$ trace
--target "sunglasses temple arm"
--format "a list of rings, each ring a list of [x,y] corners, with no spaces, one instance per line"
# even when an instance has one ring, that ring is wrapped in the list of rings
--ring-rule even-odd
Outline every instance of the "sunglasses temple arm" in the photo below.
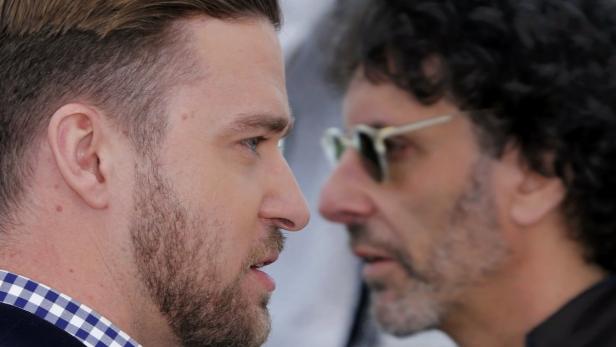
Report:
[[[381,137],[386,138],[391,136],[395,136],[420,129],[447,122],[451,120],[453,116],[449,115],[441,116],[435,118],[427,119],[426,120],[400,127],[384,129]]]

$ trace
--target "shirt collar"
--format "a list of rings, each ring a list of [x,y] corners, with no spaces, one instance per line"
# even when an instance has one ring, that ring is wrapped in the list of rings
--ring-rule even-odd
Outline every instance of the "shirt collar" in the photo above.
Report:
[[[75,337],[87,346],[96,347],[142,347],[138,343],[104,317],[85,305],[81,304],[67,295],[57,292],[49,287],[22,276],[0,269],[0,302],[29,312],[45,320]]]
[[[612,275],[589,288],[566,304],[546,320],[532,330],[527,336],[527,346],[532,347],[557,346],[597,346],[597,341],[605,341],[608,336],[612,338],[616,337],[613,331],[613,323],[616,319],[616,276]],[[614,345],[607,343],[600,346]]]

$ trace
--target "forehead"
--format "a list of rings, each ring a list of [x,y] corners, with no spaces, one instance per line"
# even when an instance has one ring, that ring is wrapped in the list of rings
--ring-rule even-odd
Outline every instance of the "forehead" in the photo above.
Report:
[[[259,17],[228,20],[221,20],[204,17],[200,17],[185,23],[188,34],[188,43],[190,51],[195,57],[194,77],[191,82],[184,86],[180,92],[181,104],[195,112],[209,115],[211,124],[233,122],[232,115],[263,114],[271,114],[289,117],[289,111],[285,83],[283,59],[275,28],[264,18]]]

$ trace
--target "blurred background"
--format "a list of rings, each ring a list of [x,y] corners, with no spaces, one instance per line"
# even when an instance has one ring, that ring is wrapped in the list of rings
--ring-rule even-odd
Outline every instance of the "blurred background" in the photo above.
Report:
[[[310,224],[304,231],[290,235],[279,261],[268,267],[268,271],[277,281],[277,289],[270,303],[270,310],[272,318],[272,332],[265,347],[454,347],[453,343],[442,333],[434,331],[423,333],[410,338],[398,339],[381,333],[371,317],[366,289],[361,285],[360,264],[350,252],[344,228],[325,221],[319,216],[317,208],[319,190],[331,169],[320,149],[320,138],[325,128],[341,125],[340,96],[324,78],[329,45],[338,25],[337,20],[363,0],[280,0],[284,16],[284,24],[280,36],[285,58],[287,74],[287,84],[292,112],[296,119],[295,129],[285,143],[285,155],[296,176],[311,209],[312,217]]]

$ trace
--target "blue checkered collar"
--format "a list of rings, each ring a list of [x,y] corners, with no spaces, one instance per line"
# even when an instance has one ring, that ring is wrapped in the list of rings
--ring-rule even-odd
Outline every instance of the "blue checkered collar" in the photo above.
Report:
[[[107,319],[86,306],[69,297],[31,279],[0,269],[0,302],[22,309],[46,320],[80,340],[84,345],[92,347],[136,347],[141,346],[124,332],[115,326]]]

